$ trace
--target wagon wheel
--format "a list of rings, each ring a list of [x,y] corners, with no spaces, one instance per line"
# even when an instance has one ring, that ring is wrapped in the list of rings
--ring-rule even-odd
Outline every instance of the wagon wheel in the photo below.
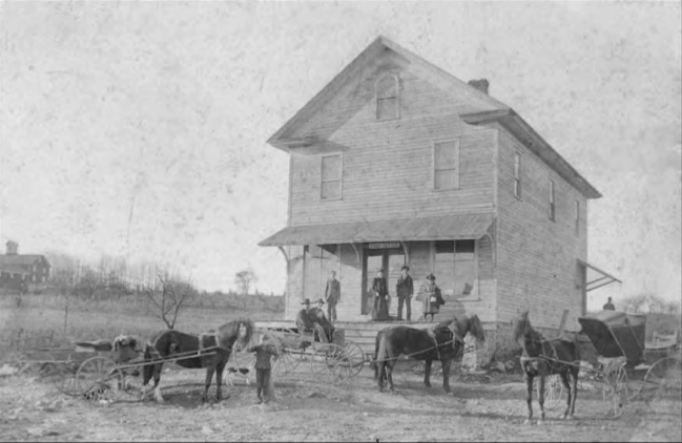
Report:
[[[609,402],[611,405],[613,414],[616,418],[621,415],[623,407],[630,398],[628,386],[628,379],[627,372],[625,368],[626,364],[623,361],[621,364],[605,373],[602,383],[602,397],[604,402]]]
[[[123,381],[124,376],[112,359],[105,357],[97,356],[84,361],[81,365],[75,377],[77,388],[82,396],[87,399],[94,400],[107,400],[112,398],[115,391],[118,390],[119,384]]]
[[[352,356],[347,352],[347,348],[336,345],[334,345],[329,348],[327,353],[325,356],[325,361],[333,384],[339,384],[346,381],[356,374],[353,373],[357,366],[357,361],[354,361]],[[360,371],[362,368],[362,360],[360,360]]]
[[[675,357],[667,357],[657,361],[650,367],[645,376],[642,385],[638,394],[641,399],[647,402],[657,399],[679,399],[682,394],[682,369],[681,360]]]
[[[326,343],[322,344],[318,343],[315,347],[314,351],[309,354],[310,374],[313,381],[320,381],[333,384],[339,384],[346,380],[350,377],[350,372],[351,362],[346,353],[343,347],[332,343]]]
[[[301,362],[300,356],[296,354],[289,352],[285,348],[280,354],[274,365],[273,372],[275,375],[280,376],[293,373]]]
[[[347,355],[351,363],[350,374],[351,378],[355,376],[361,372],[365,362],[365,357],[363,352],[359,345],[351,341],[346,341],[346,344],[344,348]]]
[[[551,375],[546,378],[545,385],[545,402],[549,407],[553,407],[559,404],[563,394],[564,388],[563,384],[559,375]]]

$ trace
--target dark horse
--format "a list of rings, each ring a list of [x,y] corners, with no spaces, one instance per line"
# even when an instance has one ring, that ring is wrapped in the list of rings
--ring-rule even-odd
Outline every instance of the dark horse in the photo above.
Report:
[[[374,368],[380,391],[383,391],[384,379],[388,380],[391,392],[395,392],[392,377],[392,372],[397,360],[401,355],[405,355],[412,359],[425,361],[425,377],[424,382],[427,387],[431,387],[430,380],[431,367],[434,360],[440,360],[442,364],[443,376],[443,387],[446,392],[450,392],[449,377],[452,360],[463,350],[464,336],[468,333],[473,335],[480,344],[486,340],[483,328],[478,316],[473,315],[469,317],[456,317],[452,320],[439,323],[430,329],[418,329],[405,326],[396,326],[383,329],[377,335],[375,345]]]
[[[528,310],[512,321],[514,340],[522,346],[521,364],[527,389],[528,418],[525,423],[530,423],[533,414],[532,405],[533,383],[534,377],[539,376],[538,397],[541,413],[539,424],[545,419],[544,402],[545,376],[558,374],[567,390],[568,396],[566,409],[562,416],[564,419],[573,417],[577,392],[577,383],[580,364],[580,357],[579,348],[576,343],[563,338],[558,338],[547,340],[538,332],[533,329],[528,318]]]
[[[216,330],[209,331],[198,336],[187,334],[173,330],[166,330],[154,336],[146,346],[144,354],[145,362],[151,362],[165,358],[189,356],[190,358],[175,361],[179,366],[187,368],[207,368],[205,389],[202,399],[203,403],[208,400],[208,392],[213,374],[216,373],[217,392],[216,397],[219,401],[222,396],[221,388],[224,369],[235,345],[246,347],[251,339],[254,331],[254,324],[248,318],[229,322],[221,326]],[[143,399],[146,395],[146,386],[150,379],[154,377],[154,387],[155,397],[158,402],[164,402],[160,392],[159,384],[163,362],[156,364],[148,364],[144,366],[143,393]]]

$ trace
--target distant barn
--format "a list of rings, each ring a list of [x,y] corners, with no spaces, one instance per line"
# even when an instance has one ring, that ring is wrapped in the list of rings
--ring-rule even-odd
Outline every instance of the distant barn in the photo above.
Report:
[[[43,255],[23,254],[18,254],[18,243],[10,240],[6,244],[6,254],[0,256],[0,288],[16,291],[26,291],[44,286],[50,275],[50,264]]]
[[[329,271],[335,270],[343,288],[338,313],[339,322],[367,322],[373,301],[368,289],[378,268],[384,269],[392,298],[391,315],[396,315],[395,287],[402,265],[409,264],[417,291],[429,273],[434,273],[447,301],[436,321],[458,313],[477,314],[489,330],[508,323],[520,309],[528,309],[534,325],[556,329],[565,309],[569,311],[566,330],[578,329],[576,318],[586,311],[587,271],[599,273],[602,284],[616,279],[587,263],[587,202],[602,195],[526,122],[513,109],[490,96],[488,80],[463,82],[387,39],[380,36],[267,141],[290,156],[289,212],[287,226],[259,244],[279,247],[287,259],[288,277],[286,319],[293,321],[303,299],[322,297]],[[421,302],[412,300],[413,320],[421,315]]]

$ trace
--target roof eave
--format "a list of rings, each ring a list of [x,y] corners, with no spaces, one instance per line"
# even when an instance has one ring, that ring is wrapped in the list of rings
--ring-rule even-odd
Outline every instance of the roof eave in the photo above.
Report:
[[[548,152],[555,160],[559,164],[565,167],[572,177],[567,177],[558,170],[556,171],[576,187],[586,198],[591,199],[601,198],[602,194],[579,173],[547,142],[519,115],[511,108],[506,109],[463,115],[461,117],[466,123],[475,124],[497,121],[502,124],[513,133],[516,135],[517,129],[520,130]],[[536,151],[530,145],[531,150]]]

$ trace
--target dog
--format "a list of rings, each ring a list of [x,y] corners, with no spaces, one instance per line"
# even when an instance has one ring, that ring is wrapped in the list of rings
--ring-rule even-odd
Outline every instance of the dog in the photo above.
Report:
[[[250,376],[251,372],[250,368],[243,368],[227,367],[225,373],[224,377],[224,381],[227,386],[234,386],[232,379],[235,377],[240,377],[245,380],[247,385],[251,385]]]

